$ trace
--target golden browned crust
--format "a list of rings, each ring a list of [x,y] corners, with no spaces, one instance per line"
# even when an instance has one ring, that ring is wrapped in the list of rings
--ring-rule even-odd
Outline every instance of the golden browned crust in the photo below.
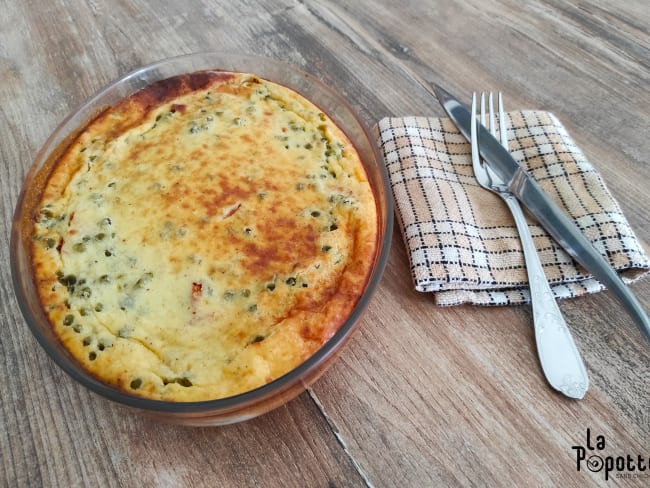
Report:
[[[101,114],[76,136],[56,162],[34,213],[33,258],[34,277],[43,307],[58,337],[86,369],[101,380],[136,395],[174,401],[194,401],[227,397],[262,385],[293,369],[320,348],[345,321],[364,290],[377,248],[377,217],[373,195],[357,152],[342,131],[315,106],[291,90],[248,74],[209,71],[184,75],[154,83]]]

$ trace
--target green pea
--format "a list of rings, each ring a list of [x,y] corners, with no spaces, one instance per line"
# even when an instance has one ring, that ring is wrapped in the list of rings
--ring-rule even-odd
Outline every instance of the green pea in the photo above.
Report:
[[[69,275],[65,276],[61,273],[57,272],[57,274],[56,275],[59,281],[63,286],[67,286],[74,285],[77,281],[77,277],[74,275]]]
[[[44,208],[39,212],[47,219],[50,219],[54,217],[54,215],[51,210]]]
[[[324,252],[328,252],[332,247],[328,245],[326,245],[322,247],[322,251]]]
[[[86,249],[86,247],[84,243],[82,242],[80,242],[73,245],[73,250],[76,252],[84,252]]]
[[[140,388],[142,384],[142,380],[139,378],[135,378],[137,379],[132,380],[130,384],[130,388],[134,390],[136,390]]]
[[[94,308],[96,312],[101,312],[103,309],[103,304],[101,303],[97,303]]]
[[[151,280],[153,276],[153,272],[147,272],[143,274],[143,275],[135,284],[135,288],[143,288],[146,283]]]
[[[285,283],[290,286],[295,286],[296,284],[296,278],[294,277],[290,277],[285,280]]]
[[[68,326],[72,325],[74,321],[74,316],[71,314],[69,314],[65,316],[63,322],[64,325]]]

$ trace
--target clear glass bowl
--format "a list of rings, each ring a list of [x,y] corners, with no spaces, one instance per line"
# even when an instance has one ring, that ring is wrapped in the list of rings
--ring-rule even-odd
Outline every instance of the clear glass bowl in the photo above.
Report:
[[[11,268],[14,287],[19,305],[27,323],[39,343],[59,367],[84,386],[105,397],[160,419],[188,425],[215,425],[231,423],[253,418],[285,403],[299,394],[328,368],[355,329],[380,279],[386,264],[392,235],[393,212],[387,173],[369,133],[346,101],[312,75],[275,60],[251,56],[225,53],[199,53],[170,58],[138,69],[124,76],[100,91],[85,102],[59,125],[38,153],[26,177],[14,214],[11,237]],[[152,400],[132,395],[102,383],[85,371],[57,339],[40,305],[32,275],[30,256],[30,245],[33,222],[31,218],[52,165],[59,153],[85,124],[105,109],[142,88],[156,81],[177,75],[207,69],[251,73],[293,89],[317,105],[333,119],[352,141],[360,155],[369,177],[377,203],[379,231],[377,251],[371,274],[363,294],[347,320],[334,336],[319,350],[298,367],[281,377],[259,388],[228,398],[197,402],[172,402]]]

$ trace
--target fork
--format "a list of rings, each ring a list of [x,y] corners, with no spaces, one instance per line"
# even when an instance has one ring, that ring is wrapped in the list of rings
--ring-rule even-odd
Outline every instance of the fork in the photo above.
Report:
[[[504,200],[513,216],[520,238],[524,254],[529,284],[537,349],[542,369],[549,384],[554,388],[570,398],[581,399],[586,393],[589,381],[585,367],[546,278],[523,212],[516,198],[508,189],[508,182],[502,181],[498,175],[482,162],[479,153],[478,121],[476,116],[477,108],[477,97],[475,92],[472,98],[471,142],[473,171],[480,186],[497,194]],[[506,131],[502,95],[498,92],[498,108],[499,132],[501,145],[508,151],[508,139]],[[489,129],[492,136],[497,137],[492,92],[488,97],[489,113]],[[486,127],[485,116],[485,93],[481,93],[480,124]]]

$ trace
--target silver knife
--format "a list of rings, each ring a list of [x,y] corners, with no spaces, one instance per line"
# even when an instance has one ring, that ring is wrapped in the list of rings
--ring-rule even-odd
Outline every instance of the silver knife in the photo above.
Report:
[[[564,212],[542,189],[532,177],[518,164],[507,150],[483,127],[479,124],[480,155],[486,162],[503,180],[508,182],[508,189],[539,222],[542,226],[568,253],[607,288],[614,293],[641,328],[650,341],[650,320],[636,298],[610,264],[581,232],[574,222],[570,220]],[[435,94],[449,116],[467,140],[471,142],[471,112],[440,87],[434,87]]]

